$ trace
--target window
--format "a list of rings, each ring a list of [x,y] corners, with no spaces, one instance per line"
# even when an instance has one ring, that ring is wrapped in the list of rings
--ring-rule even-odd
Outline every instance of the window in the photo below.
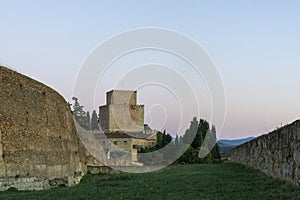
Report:
[[[113,145],[117,145],[117,141],[112,142],[115,144]]]
[[[123,142],[124,145],[127,145],[128,143],[127,139],[126,141],[125,139]]]

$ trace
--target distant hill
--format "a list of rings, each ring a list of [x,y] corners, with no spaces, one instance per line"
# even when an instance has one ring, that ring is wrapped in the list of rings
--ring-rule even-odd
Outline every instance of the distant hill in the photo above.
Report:
[[[247,138],[232,140],[225,139],[219,140],[217,142],[220,148],[221,154],[224,156],[230,156],[230,152],[233,147],[234,149],[234,147],[247,142],[255,138],[256,137],[249,137]]]
[[[236,146],[242,144],[251,140],[255,138],[256,137],[250,137],[246,138],[233,140],[224,139],[216,141],[219,143],[219,142],[225,144],[233,146]]]

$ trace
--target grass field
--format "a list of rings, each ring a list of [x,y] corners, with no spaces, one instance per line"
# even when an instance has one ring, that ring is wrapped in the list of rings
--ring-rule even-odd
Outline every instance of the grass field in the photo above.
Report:
[[[187,199],[259,199],[300,199],[300,188],[291,185],[279,180],[271,178],[256,170],[251,169],[238,164],[230,163],[225,163],[221,164],[199,165],[186,165],[174,166],[155,172],[143,174],[131,174],[123,173],[112,175],[93,175],[89,174],[85,176],[79,185],[72,187],[60,187],[45,191],[12,191],[0,192],[0,199]]]

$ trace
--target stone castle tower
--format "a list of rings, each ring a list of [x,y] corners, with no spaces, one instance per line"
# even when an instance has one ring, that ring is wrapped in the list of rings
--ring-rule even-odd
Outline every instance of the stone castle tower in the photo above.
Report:
[[[144,126],[144,105],[137,105],[137,91],[117,90],[113,90],[106,93],[106,105],[100,106],[99,109],[100,121],[99,119],[101,129],[105,133],[119,132],[132,133],[139,133],[143,132]]]

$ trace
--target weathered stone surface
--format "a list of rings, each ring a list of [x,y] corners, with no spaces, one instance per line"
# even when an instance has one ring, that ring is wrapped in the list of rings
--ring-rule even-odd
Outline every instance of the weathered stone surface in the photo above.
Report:
[[[297,185],[300,185],[300,119],[291,124],[278,129],[268,134],[259,137],[235,148],[231,152],[231,159],[232,161],[241,163],[251,167],[256,168],[264,172],[269,175],[291,182]]]
[[[89,173],[94,174],[117,174],[120,172],[118,171],[117,171],[109,167],[105,166],[88,166],[88,169]]]
[[[99,132],[95,131],[88,131],[84,129],[77,123],[75,119],[74,119],[76,130],[77,128],[77,133],[84,145],[86,149],[85,155],[86,161],[86,165],[89,166],[99,166],[97,167],[103,166],[107,166],[107,156],[102,144],[102,141],[97,140],[95,136],[95,135],[99,135]]]
[[[112,90],[112,91],[106,93],[107,97],[107,104],[99,107],[100,122],[100,126],[102,130],[106,133],[111,132],[121,131],[130,132],[142,132],[144,129],[144,105],[137,105],[137,91]]]
[[[47,86],[20,74],[16,72],[0,66],[0,190],[4,190],[12,187],[22,190],[45,189],[57,185],[65,185],[70,186],[78,183],[87,170],[85,158],[86,151],[77,134],[70,109],[63,97]]]

